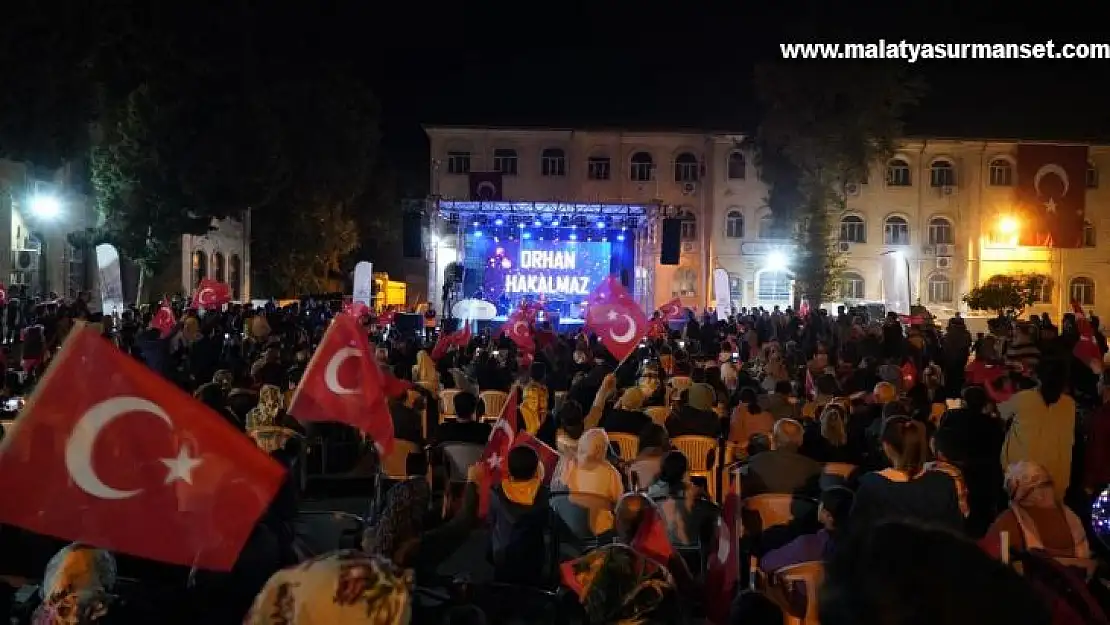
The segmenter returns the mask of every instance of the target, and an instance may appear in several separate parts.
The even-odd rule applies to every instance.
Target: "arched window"
[[[840,284],[841,286],[840,291],[842,299],[848,300],[853,299],[863,299],[865,296],[865,283],[863,278],[860,274],[853,272],[845,272],[841,277]]]
[[[940,244],[950,245],[954,243],[954,233],[951,221],[943,217],[935,217],[929,220],[928,229],[928,241],[929,245],[942,245]]]
[[[609,157],[601,154],[597,154],[589,157],[587,163],[587,178],[590,180],[609,180],[611,176],[611,163]]]
[[[775,271],[769,270],[756,273],[756,296],[760,304],[768,306],[791,301],[791,277],[786,271]]]
[[[842,218],[840,222],[840,241],[851,243],[866,243],[866,225],[864,221],[861,217],[853,215],[849,215]]]
[[[950,280],[946,275],[940,274],[935,274],[929,277],[928,286],[929,301],[932,303],[949,303],[953,302],[952,284]]]
[[[237,254],[230,255],[229,266],[229,285],[233,299],[237,300],[241,298],[242,278],[242,267],[240,258]]]
[[[743,238],[744,234],[744,222],[742,213],[738,210],[731,210],[727,213],[726,220],[726,237],[731,238]]]
[[[696,182],[699,178],[699,164],[696,156],[688,152],[684,152],[676,157],[675,162],[675,182]]]
[[[509,148],[499,148],[494,150],[493,155],[493,170],[507,176],[514,176],[518,174],[518,156],[516,150]]]
[[[221,282],[224,282],[226,278],[224,254],[216,251],[212,256],[212,271],[214,279]]]
[[[681,241],[695,241],[697,238],[697,225],[696,218],[692,212],[688,210],[684,210],[679,214],[681,230]]]
[[[693,268],[684,267],[676,270],[675,274],[674,287],[672,295],[679,297],[696,297],[697,285],[697,273]]]
[[[956,182],[955,169],[951,161],[943,159],[938,159],[931,164],[930,171],[930,186],[936,188],[955,186]]]
[[[899,216],[890,216],[885,220],[884,227],[884,244],[889,245],[910,245],[909,228],[907,220]]]
[[[1040,284],[1039,290],[1033,294],[1033,299],[1034,303],[1045,304],[1051,304],[1054,287],[1054,282],[1049,278],[1045,278]]]
[[[1081,305],[1088,306],[1093,306],[1095,303],[1095,283],[1091,278],[1085,277],[1077,277],[1071,280],[1069,287],[1070,298]]]
[[[759,218],[758,229],[757,236],[761,239],[771,239],[775,238],[774,223],[773,217],[769,214],[765,214]]]
[[[730,180],[742,180],[746,178],[746,160],[742,152],[737,150],[730,153],[727,162],[727,178]]]
[[[1083,228],[1083,247],[1092,248],[1097,247],[1097,237],[1095,228],[1091,222],[1085,220]]]
[[[630,163],[630,177],[632,181],[645,182],[653,180],[654,176],[654,164],[652,156],[646,152],[636,152],[631,156]]]
[[[908,163],[904,160],[900,158],[895,158],[888,161],[886,172],[886,180],[888,186],[911,186],[912,182],[911,170]]]
[[[1086,182],[1086,187],[1090,189],[1096,189],[1099,185],[1099,172],[1096,166],[1092,163],[1088,162],[1085,178]]]
[[[560,148],[547,148],[542,151],[541,156],[541,173],[543,176],[556,177],[566,176],[566,158],[564,150]]]
[[[1013,168],[1011,164],[1008,160],[999,158],[991,161],[989,167],[989,182],[990,186],[996,186],[1007,187],[1013,185]]]
[[[198,250],[193,251],[192,260],[193,286],[197,285],[202,280],[208,277],[208,258],[206,253],[202,250]]]

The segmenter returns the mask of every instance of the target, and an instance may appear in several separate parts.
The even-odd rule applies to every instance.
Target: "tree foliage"
[[[754,78],[762,116],[750,146],[755,150],[762,180],[770,187],[766,202],[783,237],[792,235],[798,246],[790,262],[798,292],[814,306],[836,293],[839,274],[843,266],[837,243],[839,215],[846,209],[845,183],[865,181],[871,164],[889,158],[902,131],[901,117],[916,100],[922,86],[908,79],[897,65],[856,66],[849,64],[790,63],[757,66]]]
[[[1008,314],[1019,317],[1024,309],[1039,301],[1043,288],[1049,281],[1049,277],[1041,274],[1017,274],[1015,275],[997,275],[990,278],[983,284],[974,288],[961,299],[973,310],[997,312],[999,315]]]

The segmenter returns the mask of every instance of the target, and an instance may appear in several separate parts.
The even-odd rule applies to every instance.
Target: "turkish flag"
[[[658,310],[664,320],[677,320],[682,319],[685,315],[685,311],[682,305],[680,298],[673,298],[673,299],[661,306]]]
[[[526,318],[526,313],[522,310],[517,310],[509,316],[502,328],[502,333],[509,337],[517,346],[521,350],[529,353],[535,351],[535,343],[533,337],[531,326]]]
[[[288,412],[299,420],[308,422],[321,421],[339,422],[354,426],[371,437],[384,456],[392,450],[394,439],[393,421],[388,406],[387,398],[393,385],[374,360],[366,333],[355,318],[341,313],[333,319],[308,365],[291,400]]]
[[[1021,216],[1019,241],[1022,245],[1070,248],[1082,247],[1085,213],[1086,175],[1088,160],[1088,147],[1075,145],[1023,144],[1017,146],[1017,202]]]
[[[646,316],[635,301],[614,277],[610,276],[599,285],[590,298],[591,304],[587,313],[586,326],[597,335],[602,343],[611,354],[619,360],[624,360],[634,351],[649,329],[649,322]]]
[[[630,546],[641,553],[655,560],[662,565],[667,565],[670,559],[675,553],[668,537],[665,524],[657,508],[652,504],[647,509]]]
[[[170,335],[177,322],[170,303],[168,299],[164,298],[161,303],[158,310],[153,317],[150,323],[150,327],[159,330],[161,338],[165,338]]]
[[[739,503],[739,497],[734,493],[729,493],[726,497],[721,515],[718,519],[712,549],[707,566],[705,584],[705,598],[707,617],[710,623],[722,625],[728,622],[728,618],[739,577],[739,537],[735,536],[736,520]]]
[[[503,176],[501,172],[469,172],[469,192],[471,201],[489,202],[494,201],[502,201],[503,197]]]
[[[478,480],[479,508],[479,515],[482,519],[487,515],[492,488],[502,482],[504,466],[509,450],[513,447],[518,431],[518,413],[519,391],[515,386],[508,398],[487,442],[479,461],[482,465]]]
[[[369,315],[370,311],[366,304],[360,301],[348,300],[343,302],[343,313],[351,315],[357,319]]]
[[[100,337],[90,326],[81,326],[71,334],[0,447],[0,520],[27,530],[168,563],[230,571],[250,533],[285,478],[285,470],[217,414]]]
[[[1092,368],[1096,374],[1102,374],[1103,355],[1094,335],[1093,327],[1077,301],[1073,300],[1072,305],[1076,319],[1079,339],[1073,349],[1073,356]]]
[[[207,278],[200,280],[194,296],[193,304],[196,309],[218,309],[224,305],[231,302],[230,288],[226,283]]]
[[[452,333],[440,336],[437,340],[430,355],[432,359],[437,361],[445,355],[451,346],[462,348],[466,346],[471,340],[471,331],[468,323],[465,327]]]

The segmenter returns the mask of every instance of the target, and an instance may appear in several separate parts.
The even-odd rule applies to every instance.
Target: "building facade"
[[[212,229],[204,235],[183,235],[181,250],[180,283],[182,293],[191,294],[202,279],[208,278],[227,283],[234,301],[249,301],[251,296],[249,231],[249,217],[244,220],[231,219],[213,220]]]
[[[643,241],[636,282],[639,298],[649,306],[658,306],[676,296],[688,306],[714,305],[713,270],[724,269],[729,276],[729,299],[735,307],[790,305],[793,298],[790,265],[793,240],[777,238],[756,163],[741,134],[450,127],[429,127],[431,187],[435,198],[465,200],[469,197],[469,172],[501,172],[505,201],[651,204],[657,207],[639,235]],[[1017,141],[907,139],[888,162],[874,164],[866,180],[845,186],[847,209],[837,216],[839,245],[845,264],[837,304],[884,300],[883,280],[892,257],[905,260],[911,302],[925,305],[942,316],[967,309],[960,299],[973,287],[998,274],[1041,273],[1051,277],[1038,304],[1029,312],[1047,312],[1058,318],[1074,298],[1089,310],[1110,309],[1110,185],[1100,185],[1100,171],[1110,171],[1110,146],[1088,146],[1084,246],[1075,250],[1019,247],[1013,238]],[[681,219],[681,253],[678,265],[659,264],[659,224],[664,216]],[[438,234],[428,256],[458,258],[458,253]],[[437,301],[438,275],[431,275],[430,300]],[[445,263],[431,263],[435,274]]]

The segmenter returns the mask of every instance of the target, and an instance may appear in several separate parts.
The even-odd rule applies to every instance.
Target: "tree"
[[[1005,314],[1020,316],[1024,309],[1039,301],[1043,288],[1050,281],[1047,276],[1040,274],[1018,274],[1014,275],[997,275],[990,278],[983,284],[974,288],[961,299],[973,310],[997,312],[1001,317]]]
[[[790,263],[798,293],[814,308],[836,293],[842,262],[837,243],[839,215],[846,209],[845,183],[865,181],[871,164],[884,161],[893,153],[896,141],[902,132],[901,116],[920,94],[921,84],[910,80],[897,65],[873,65],[795,63],[757,66],[754,78],[761,111],[760,124],[750,145],[756,152],[762,179],[770,187],[766,201],[780,233],[792,233],[797,245]]]

